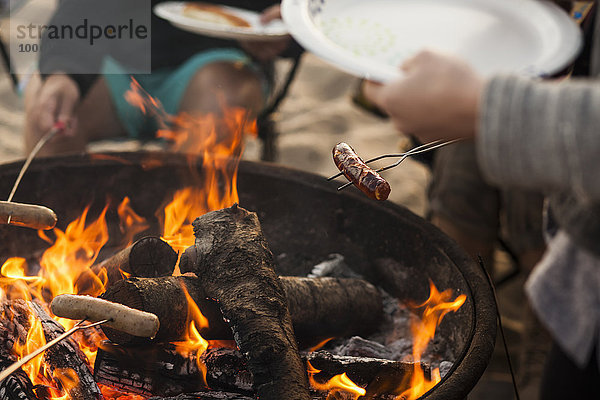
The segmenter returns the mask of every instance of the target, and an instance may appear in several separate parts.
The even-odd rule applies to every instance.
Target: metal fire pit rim
[[[472,296],[474,324],[466,345],[452,368],[439,384],[419,398],[434,400],[458,399],[465,398],[481,377],[481,373],[474,373],[474,371],[485,371],[493,352],[496,335],[496,305],[492,290],[483,271],[455,242],[433,225],[412,212],[404,206],[388,202],[379,202],[366,198],[362,193],[355,191],[337,192],[337,182],[327,182],[324,176],[273,163],[242,160],[239,165],[243,171],[252,166],[252,173],[280,179],[284,178],[300,184],[352,199],[392,214],[399,215],[420,226],[437,242],[460,273]],[[96,153],[75,153],[50,157],[40,157],[34,160],[31,166],[32,170],[65,166],[71,168],[78,166],[128,164],[144,168],[144,161],[148,162],[148,168],[152,168],[153,161],[180,167],[187,167],[190,163],[182,153],[172,153],[161,151],[139,151],[115,152],[111,151]],[[23,159],[0,165],[5,174],[17,174],[22,165]],[[200,156],[195,164],[201,167]]]

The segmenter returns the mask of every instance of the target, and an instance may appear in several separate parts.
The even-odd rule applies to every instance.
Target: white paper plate
[[[456,55],[466,60],[479,72],[485,75],[502,72],[517,73],[530,76],[550,75],[567,66],[577,56],[582,44],[582,35],[579,28],[564,11],[547,1],[525,0],[282,0],[282,16],[292,36],[308,50],[348,73],[384,83],[400,76],[398,65],[421,50],[428,49]]]
[[[175,27],[194,33],[215,37],[227,39],[252,40],[276,40],[288,34],[288,30],[282,20],[274,20],[267,24],[263,25],[260,21],[259,13],[232,7],[222,6],[228,12],[247,21],[252,26],[248,27],[233,27],[228,25],[208,22],[199,20],[183,15],[183,9],[186,3],[184,2],[164,2],[156,5],[153,10],[156,15],[171,22]]]

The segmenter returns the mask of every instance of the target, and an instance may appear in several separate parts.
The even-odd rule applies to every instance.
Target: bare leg
[[[263,106],[263,97],[261,84],[257,75],[241,63],[217,62],[206,65],[196,72],[189,85],[180,104],[180,111],[221,114],[223,106],[230,107],[240,107],[245,109],[255,116]]]
[[[126,135],[125,131],[118,118],[110,97],[109,91],[103,78],[99,78],[91,88],[79,105],[76,112],[77,123],[75,136],[71,137],[60,136],[56,137],[41,149],[39,155],[53,155],[72,152],[80,152],[85,151],[87,144],[92,141],[112,138]],[[36,115],[31,111],[34,102],[42,86],[42,82],[40,76],[36,74],[29,83],[25,91],[24,99],[26,116],[24,137],[26,154],[30,151],[45,133],[36,129],[35,119]]]

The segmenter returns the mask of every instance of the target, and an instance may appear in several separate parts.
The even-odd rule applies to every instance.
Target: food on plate
[[[185,4],[183,8],[183,15],[200,21],[234,27],[251,27],[250,23],[244,19],[237,16],[230,12],[225,8],[221,6],[199,2],[191,2]]]

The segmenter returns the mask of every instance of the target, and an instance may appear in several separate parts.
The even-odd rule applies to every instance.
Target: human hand
[[[290,36],[285,36],[280,39],[264,41],[265,40],[248,40],[240,41],[241,47],[250,55],[260,62],[266,62],[271,61],[284,51],[289,44],[291,39]],[[260,16],[260,21],[263,25],[277,19],[281,19],[280,5],[277,4],[269,7],[262,12]]]
[[[79,102],[80,96],[79,89],[76,83],[68,76],[64,74],[54,74],[46,78],[41,87],[37,96],[33,101],[30,109],[27,113],[33,120],[33,125],[38,132],[44,133],[51,129],[58,122],[64,124],[65,128],[62,132],[68,136],[73,136],[76,128],[75,108]]]
[[[441,139],[450,139],[474,137],[476,133],[479,110],[479,100],[484,84],[483,79],[466,63],[458,59],[429,51],[424,51],[405,61],[401,68],[405,76],[384,85],[368,81],[364,88],[365,96],[388,114],[398,130],[417,137],[423,142]]]

